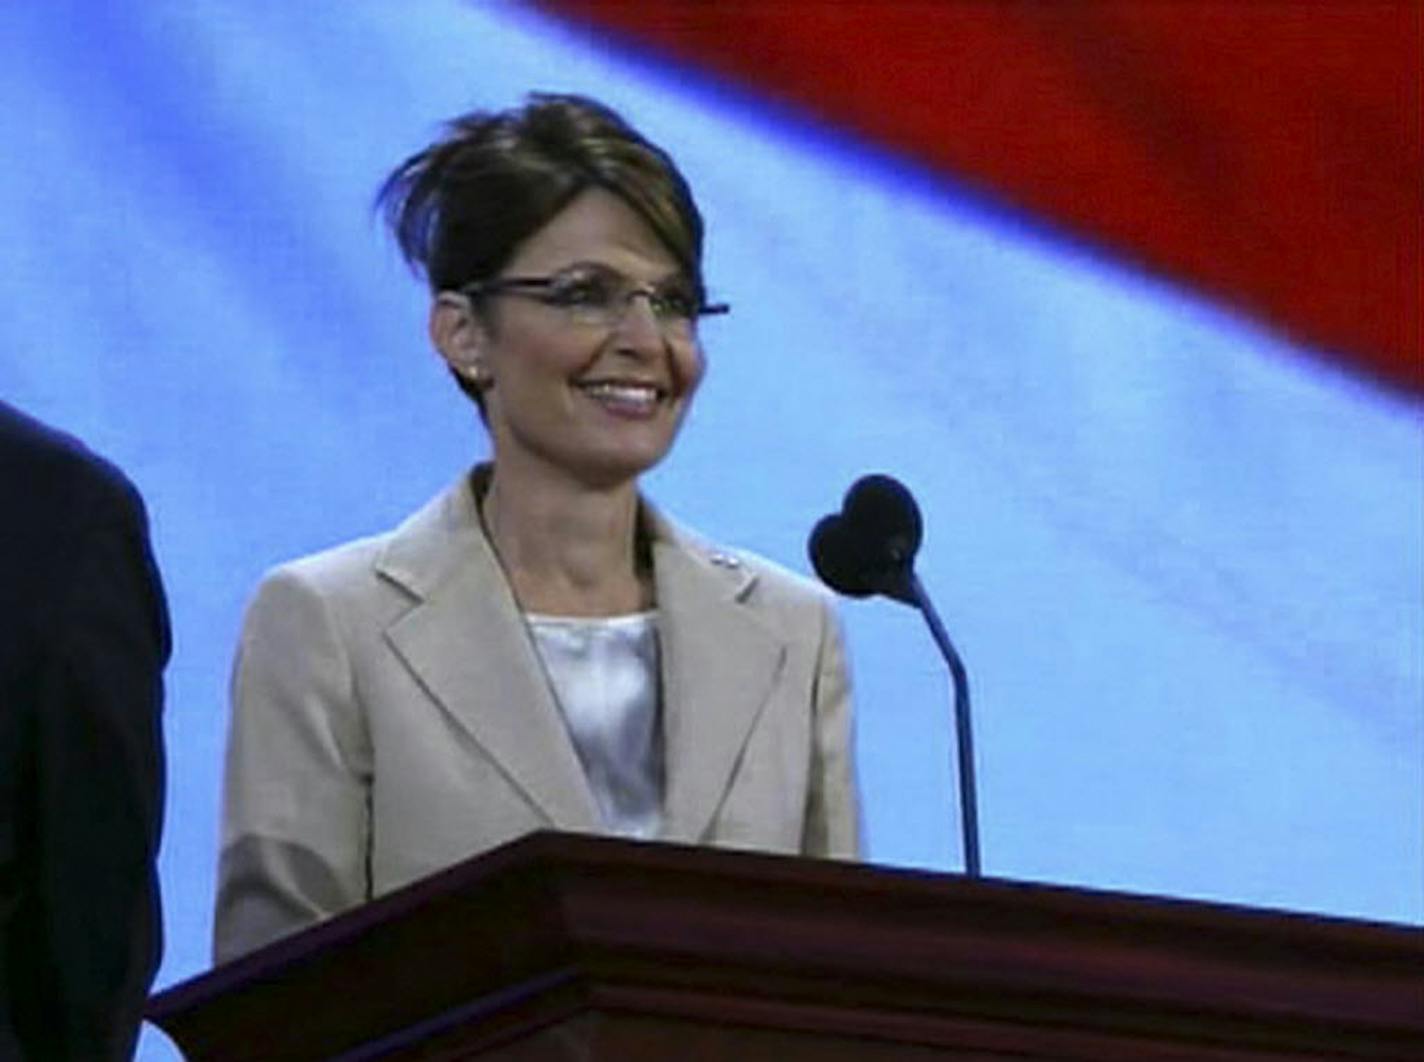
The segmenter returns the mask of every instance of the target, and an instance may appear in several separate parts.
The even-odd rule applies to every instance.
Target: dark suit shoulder
[[[93,452],[74,436],[47,425],[10,406],[0,402],[0,499],[4,500],[9,522],[54,528],[54,520],[72,516],[89,506],[107,501],[132,511],[137,505],[137,492],[124,474],[115,465]]]
[[[170,647],[166,605],[148,542],[146,514],[136,489],[118,469],[75,439],[5,405],[0,408],[0,600],[7,604],[0,621],[0,763],[27,782],[0,794],[0,821],[11,823],[22,842],[0,853],[0,948],[9,975],[0,986],[0,1056],[18,1042],[25,1058],[130,1058],[142,1008],[159,959],[161,939],[155,860],[163,808],[162,671]]]
[[[0,621],[0,632],[18,651],[41,630],[59,622],[75,592],[80,591],[89,574],[81,559],[89,556],[122,557],[120,562],[140,573],[147,587],[143,597],[152,597],[159,636],[166,643],[166,615],[148,544],[147,514],[138,492],[121,470],[70,435],[0,402],[0,509],[6,516],[0,523],[0,600],[28,603]]]

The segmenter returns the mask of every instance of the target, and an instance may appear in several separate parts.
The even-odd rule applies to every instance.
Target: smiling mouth
[[[625,415],[644,415],[652,413],[667,394],[666,390],[652,384],[621,381],[592,381],[576,384],[576,388],[610,411]]]

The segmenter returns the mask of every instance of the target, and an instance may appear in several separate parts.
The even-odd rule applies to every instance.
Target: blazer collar
[[[449,712],[556,828],[590,832],[602,830],[599,813],[543,668],[499,562],[482,530],[475,499],[489,473],[486,465],[461,478],[397,528],[377,561],[377,571],[415,597],[416,604],[387,630],[388,641],[436,702]],[[742,750],[779,676],[787,652],[782,638],[754,615],[745,602],[758,577],[737,557],[709,546],[640,499],[642,518],[651,540],[659,617],[664,735],[667,773],[663,837],[693,844],[703,839],[730,784]]]
[[[667,775],[663,838],[684,843],[704,842],[717,811],[731,784],[742,752],[780,676],[786,656],[785,640],[748,606],[747,599],[757,581],[756,573],[736,556],[707,545],[644,503],[644,512],[652,532],[654,569],[660,620],[663,686],[663,720]]]

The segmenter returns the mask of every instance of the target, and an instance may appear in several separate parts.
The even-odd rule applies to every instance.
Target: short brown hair
[[[701,272],[703,222],[687,182],[669,155],[644,137],[611,108],[581,95],[532,93],[522,107],[497,112],[473,111],[448,122],[444,136],[400,164],[382,183],[375,200],[408,263],[436,293],[494,277],[521,244],[551,220],[581,192],[595,186],[617,195],[647,223],[683,269],[699,300],[706,296]],[[479,402],[479,394],[460,381],[462,388]]]

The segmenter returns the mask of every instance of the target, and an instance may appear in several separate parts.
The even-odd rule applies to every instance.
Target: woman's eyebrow
[[[553,275],[580,270],[596,271],[613,274],[628,280],[636,280],[622,269],[608,262],[594,259],[579,259],[549,271]],[[665,273],[644,283],[661,288],[676,284],[690,286],[694,283],[686,270],[674,267]]]

